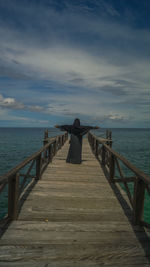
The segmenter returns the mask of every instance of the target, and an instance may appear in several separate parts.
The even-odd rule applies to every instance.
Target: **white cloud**
[[[27,106],[27,109],[31,110],[29,111],[39,112],[43,112],[44,111],[44,107],[36,105],[34,106]]]
[[[147,55],[150,45],[150,30],[135,29],[130,26],[111,21],[106,17],[93,15],[92,7],[88,8],[80,1],[80,5],[67,3],[66,7],[61,13],[52,8],[45,9],[41,4],[37,12],[31,5],[30,9],[20,5],[16,6],[16,10],[23,16],[27,15],[27,20],[24,20],[25,31],[21,31],[16,28],[12,24],[8,26],[2,22],[0,29],[1,42],[0,47],[2,67],[5,68],[3,72],[10,77],[31,77],[35,80],[45,80],[57,86],[58,91],[51,87],[49,92],[43,93],[42,99],[45,99],[45,106],[40,103],[41,93],[38,101],[32,104],[32,101],[27,104],[23,103],[22,97],[21,101],[10,97],[5,98],[1,95],[0,102],[0,106],[4,108],[25,110],[56,115],[72,116],[79,114],[82,116],[91,116],[102,119],[106,118],[112,121],[120,121],[130,117],[131,111],[134,116],[139,113],[138,109],[141,99],[143,104],[145,99],[150,99],[149,89],[150,75],[150,62]],[[112,17],[119,17],[120,15],[113,6],[106,4],[106,1],[96,1],[96,4]],[[136,100],[133,107],[129,107],[129,103],[135,99],[136,94]],[[37,90],[37,94],[42,90],[42,86]]]
[[[0,93],[0,107],[8,108],[13,109],[23,109],[25,108],[24,104],[21,103],[16,101],[14,98],[9,98],[11,97],[7,98],[4,98]]]
[[[3,108],[15,110],[27,110],[35,112],[42,112],[44,111],[44,107],[36,105],[26,105],[22,103],[17,101],[16,99],[8,97],[6,98],[3,97],[1,93],[0,95],[0,107]]]
[[[129,50],[129,55],[124,54],[124,52],[120,50],[116,51],[110,46],[106,48],[101,46],[99,50],[103,49],[103,54],[98,51],[98,45],[89,51],[88,47],[83,48],[82,45],[79,47],[75,47],[68,41],[65,45],[63,42],[60,44],[50,44],[50,46],[45,48],[41,45],[34,43],[37,40],[33,40],[34,46],[29,46],[27,38],[27,43],[18,42],[18,38],[16,41],[11,35],[9,42],[5,43],[5,48],[0,48],[3,52],[3,60],[7,64],[8,62],[11,67],[25,75],[40,79],[45,79],[65,85],[85,88],[92,91],[98,88],[110,86],[115,87],[119,87],[122,91],[122,87],[118,84],[116,84],[114,80],[118,78],[131,83],[138,84],[136,91],[140,91],[139,86],[144,90],[149,90],[149,76],[150,62],[144,58],[139,61],[131,55],[132,49]],[[113,31],[114,35],[118,31],[125,36],[126,40],[130,37],[132,38],[133,32],[128,30],[121,29],[120,25],[114,29],[115,26],[111,26],[113,29],[109,28],[105,31],[106,24],[103,29],[111,40],[110,36]],[[109,58],[110,54],[114,54],[114,58]],[[143,36],[137,34],[138,38],[142,39]],[[135,38],[135,42],[142,42]],[[129,92],[130,88],[125,89]],[[101,79],[105,77],[109,79]],[[22,39],[23,35],[19,37]],[[96,56],[96,50],[98,54]],[[127,62],[127,57],[128,59],[128,65]],[[115,63],[116,59],[118,62]],[[93,28],[91,30],[92,33]]]
[[[107,116],[108,119],[118,121],[122,121],[126,119],[127,119],[124,115],[116,114],[111,114]]]

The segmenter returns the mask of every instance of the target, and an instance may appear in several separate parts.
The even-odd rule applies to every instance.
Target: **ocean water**
[[[38,150],[43,145],[43,141],[45,128],[0,128],[0,177],[18,164],[23,160]],[[113,142],[112,148],[122,155],[137,167],[150,176],[150,129],[125,129],[111,129]],[[6,209],[7,203],[7,192],[4,194],[0,193],[0,205],[1,211],[0,216],[3,217],[7,211]],[[144,217],[146,221],[150,222],[150,198],[146,192],[145,198]],[[53,137],[59,135],[60,131],[54,128],[49,128],[49,136]],[[106,129],[94,130],[96,135],[101,137],[105,137]],[[131,186],[131,192],[132,190],[132,184]]]
[[[0,176],[8,171],[23,160],[37,151],[43,146],[44,132],[47,129],[43,128],[0,128]],[[52,137],[60,134],[60,130],[52,128],[50,129],[49,130],[49,136]]]

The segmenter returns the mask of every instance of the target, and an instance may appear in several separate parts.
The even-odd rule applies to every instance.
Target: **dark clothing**
[[[70,134],[71,134],[70,141],[70,145],[67,157],[66,162],[76,164],[80,164],[82,160],[82,136],[86,134],[90,129],[95,129],[95,127],[89,126],[77,126],[74,124],[72,125],[64,125],[60,126],[60,129],[66,131]]]
[[[70,145],[67,157],[66,162],[74,164],[80,164],[82,159],[81,160],[82,150],[82,136],[78,136],[73,134],[71,134],[70,141]]]

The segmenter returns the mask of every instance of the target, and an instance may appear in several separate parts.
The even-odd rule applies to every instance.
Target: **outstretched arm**
[[[59,128],[60,130],[70,132],[71,130],[71,125],[64,125],[58,126],[60,125],[55,125],[55,128]]]
[[[82,126],[82,132],[79,134],[82,136],[88,133],[90,130],[95,129],[99,129],[99,127],[98,126],[92,127],[94,126]]]

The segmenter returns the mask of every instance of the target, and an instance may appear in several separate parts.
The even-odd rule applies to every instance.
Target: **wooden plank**
[[[23,267],[31,266],[42,267],[79,267],[108,266],[115,267],[119,267],[123,265],[130,267],[134,266],[145,267],[150,266],[150,262],[149,258],[150,252],[149,240],[142,228],[130,225],[131,215],[129,208],[125,214],[106,178],[99,164],[95,159],[88,144],[86,139],[84,139],[83,152],[83,161],[81,165],[77,165],[67,164],[65,161],[68,149],[68,143],[66,143],[62,149],[57,152],[56,156],[53,160],[47,167],[43,175],[25,201],[23,206],[19,215],[19,220],[13,222],[2,236],[0,244],[0,266]]]
[[[48,261],[43,261],[39,263],[32,260],[33,261],[27,262],[21,262],[21,267],[57,267],[82,267],[98,267],[102,266],[109,267],[119,267],[122,265],[116,263],[112,265],[113,264],[105,264],[104,262],[98,263],[90,263],[88,262],[84,263],[82,259],[79,263],[75,263],[75,260],[73,260],[65,261],[61,262],[61,264],[55,261],[50,260],[50,264]],[[20,267],[20,261],[18,264],[17,260],[15,263],[6,262],[2,262],[2,267]],[[136,266],[141,267],[148,267],[150,266],[149,263],[144,263],[143,257],[139,262],[139,257],[138,259],[137,258],[138,262],[137,261]],[[125,263],[125,266],[128,267],[135,267],[135,263],[130,261],[130,263]],[[141,266],[141,262],[142,260],[142,264]]]
[[[115,220],[120,222],[124,220],[127,222],[129,222],[128,221],[122,213],[123,212],[114,211],[114,213],[111,209],[107,211],[106,210],[102,210],[98,213],[96,210],[95,212],[91,210],[87,211],[81,210],[83,211],[74,210],[70,210],[64,211],[66,210],[61,210],[43,211],[43,209],[39,210],[26,209],[24,214],[22,213],[20,214],[19,219],[21,220],[28,221],[29,219],[31,220],[44,221],[46,217],[47,219],[51,221],[64,221],[68,222],[73,221],[89,221],[87,222],[97,221],[100,223],[105,221],[109,221],[109,222],[108,226],[112,222],[110,221]],[[93,226],[94,228],[94,223]]]
[[[107,221],[101,222],[101,224],[98,223],[100,222],[94,221],[88,222],[67,222],[69,223],[64,222],[38,221],[27,221],[25,222],[21,220],[19,221],[13,221],[9,227],[10,232],[11,231],[15,230],[15,231],[19,230],[32,231],[32,230],[37,231],[47,231],[51,231],[58,232],[56,231],[69,232],[74,232],[75,230],[79,232],[89,232],[87,231],[96,232],[104,232],[102,231],[109,232],[127,232],[132,230],[132,226],[124,221],[119,222],[114,220],[115,221],[111,221],[111,224],[108,230],[108,223]],[[138,226],[133,226],[133,229],[137,231],[138,232],[143,232],[142,228]],[[93,222],[94,224],[94,229],[93,226]]]
[[[80,244],[75,243],[71,245],[67,244],[63,246],[61,244],[41,245],[35,244],[37,245],[23,245],[19,247],[17,246],[18,249],[12,245],[5,247],[6,246],[1,246],[4,256],[0,258],[4,261],[8,263],[11,256],[13,262],[21,264],[29,260],[32,264],[36,262],[36,264],[41,263],[41,267],[43,261],[48,264],[59,264],[58,266],[66,266],[65,263],[70,264],[72,267],[74,263],[81,264],[76,266],[95,266],[95,264],[100,264],[97,266],[115,266],[119,266],[120,263],[125,264],[125,266],[142,266],[142,267],[150,262],[145,256],[140,247],[132,245],[130,248],[126,246],[118,245],[114,248],[110,243],[107,248],[102,245],[96,244]],[[102,251],[104,253],[99,253]],[[54,266],[50,265],[48,266]]]

